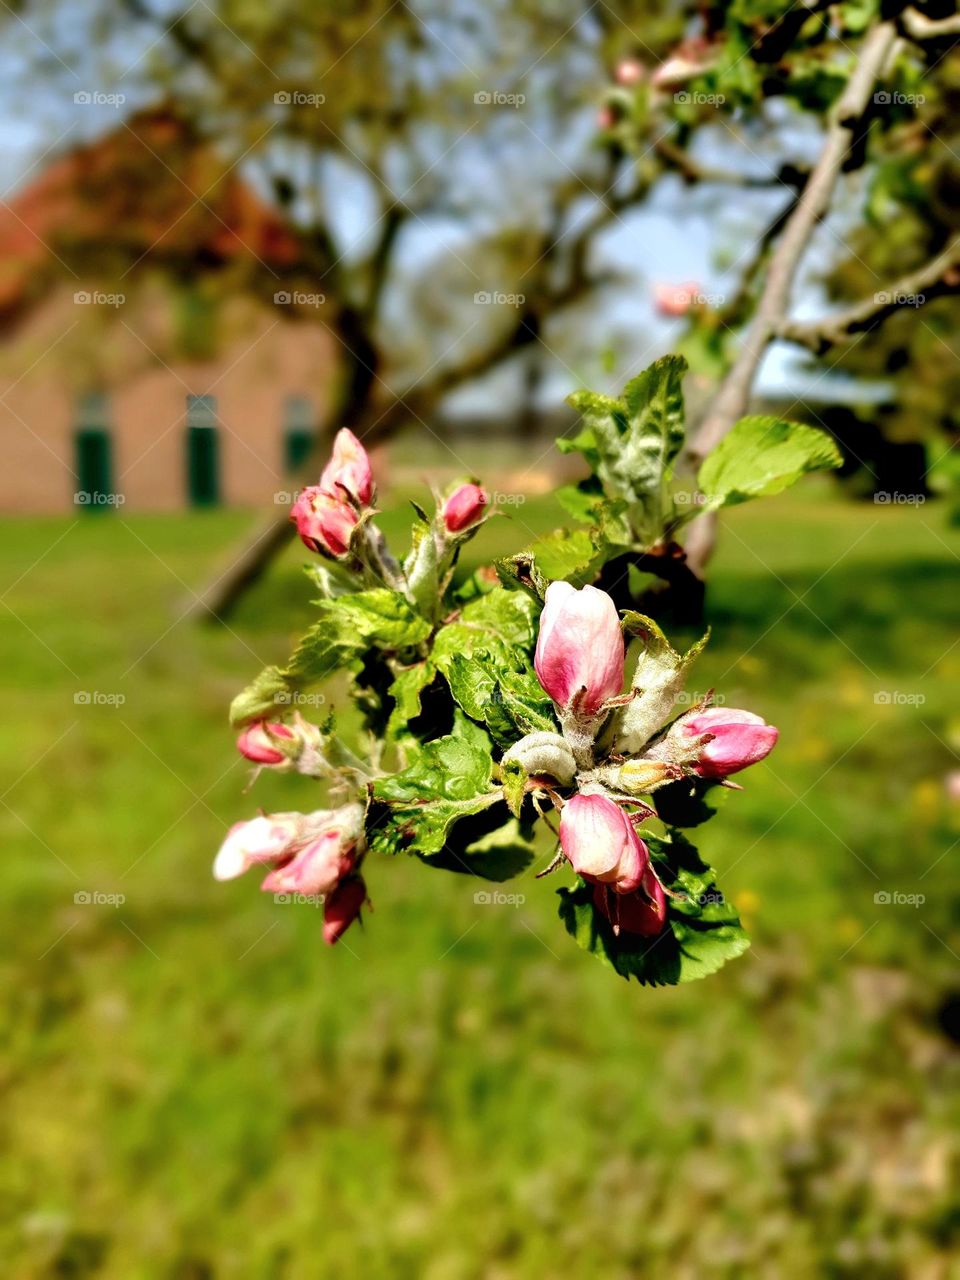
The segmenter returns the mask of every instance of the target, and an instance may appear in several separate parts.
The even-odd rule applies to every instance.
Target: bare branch
[[[654,151],[669,167],[677,171],[686,183],[716,183],[752,189],[774,189],[782,185],[801,189],[808,177],[805,171],[790,164],[783,165],[776,175],[760,176],[741,173],[727,169],[717,169],[702,164],[691,157],[685,149],[663,137],[654,143]]]
[[[941,19],[932,19],[913,8],[908,8],[901,14],[901,24],[904,32],[911,39],[918,42],[953,37],[960,37],[960,13]]]
[[[960,237],[957,237],[938,255],[923,266],[903,276],[873,296],[841,311],[812,322],[783,322],[777,336],[821,355],[834,346],[849,342],[855,335],[875,329],[890,315],[902,308],[923,306],[936,298],[960,292]]]
[[[859,60],[833,113],[818,160],[774,252],[758,306],[740,352],[725,379],[688,452],[688,461],[695,466],[724,436],[745,411],[757,369],[771,341],[776,337],[784,321],[794,277],[813,231],[826,212],[853,137],[896,40],[896,26],[886,20],[873,28],[863,40]]]

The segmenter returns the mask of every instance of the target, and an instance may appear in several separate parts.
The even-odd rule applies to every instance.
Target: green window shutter
[[[115,508],[116,502],[113,486],[112,440],[109,425],[107,397],[100,393],[90,393],[80,397],[77,406],[74,439],[75,473],[77,485],[74,500],[77,505],[90,511],[104,512]]]
[[[306,396],[292,395],[287,397],[284,408],[284,459],[287,472],[292,473],[298,471],[305,461],[313,447],[315,436],[315,423],[313,411],[310,401]]]
[[[190,505],[197,507],[214,506],[220,502],[220,461],[219,438],[216,413],[216,397],[209,395],[188,395],[186,410],[186,437],[187,493]]]

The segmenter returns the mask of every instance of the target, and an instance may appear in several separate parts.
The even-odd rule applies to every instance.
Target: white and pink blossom
[[[370,503],[373,493],[373,475],[369,456],[359,439],[348,428],[343,428],[336,434],[331,457],[321,475],[319,487],[333,496],[342,498],[346,496],[359,506],[364,506]]]
[[[588,585],[578,590],[559,580],[548,587],[541,616],[534,665],[539,681],[562,713],[572,708],[581,716],[596,716],[607,701],[619,695],[623,685],[625,649],[619,618],[613,600],[604,592]]]
[[[721,707],[713,707],[681,717],[671,728],[668,739],[680,749],[696,747],[696,754],[692,764],[695,772],[706,778],[724,778],[762,760],[773,750],[779,735],[778,729],[766,723],[762,717],[746,710]],[[712,735],[708,741],[697,742],[706,734]]]
[[[576,872],[588,881],[608,885],[618,894],[629,894],[638,889],[649,864],[649,853],[646,844],[637,834],[626,812],[616,803],[603,794],[577,794],[567,801],[561,813],[560,840],[562,850]]]

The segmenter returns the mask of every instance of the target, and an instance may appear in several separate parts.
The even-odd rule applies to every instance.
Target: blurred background
[[[661,353],[685,353],[690,422],[705,413],[761,296],[771,254],[805,189],[860,48],[883,17],[872,4],[478,3],[100,0],[5,3],[0,91],[0,487],[5,734],[0,812],[4,849],[0,1256],[10,1277],[478,1277],[954,1277],[960,1250],[957,1148],[960,1006],[957,846],[960,835],[956,495],[960,32],[951,5],[896,8],[896,46],[858,127],[833,198],[802,259],[790,315],[807,334],[772,343],[753,388],[753,406],[830,429],[846,457],[841,473],[725,516],[706,591],[712,639],[693,680],[781,726],[780,745],[704,833],[703,850],[755,936],[751,952],[706,982],[664,991],[628,987],[579,951],[557,924],[553,885],[518,881],[519,904],[475,902],[476,883],[396,859],[374,869],[366,927],[327,952],[313,908],[278,904],[243,881],[215,886],[208,869],[227,824],[258,809],[306,808],[305,780],[264,776],[252,795],[225,719],[229,699],[266,664],[283,660],[311,615],[302,548],[286,538],[291,494],[317,473],[333,429],[349,424],[373,450],[387,534],[403,547],[409,500],[458,476],[479,476],[504,512],[468,546],[467,570],[569,521],[552,494],[576,469],[551,441],[576,426],[564,396],[581,385],[611,393]],[[835,341],[816,327],[864,301],[870,319]]]

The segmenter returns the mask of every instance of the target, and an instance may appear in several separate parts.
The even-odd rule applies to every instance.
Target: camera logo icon
[[[279,91],[274,94],[273,100],[276,105],[290,105],[292,98],[290,91]]]

